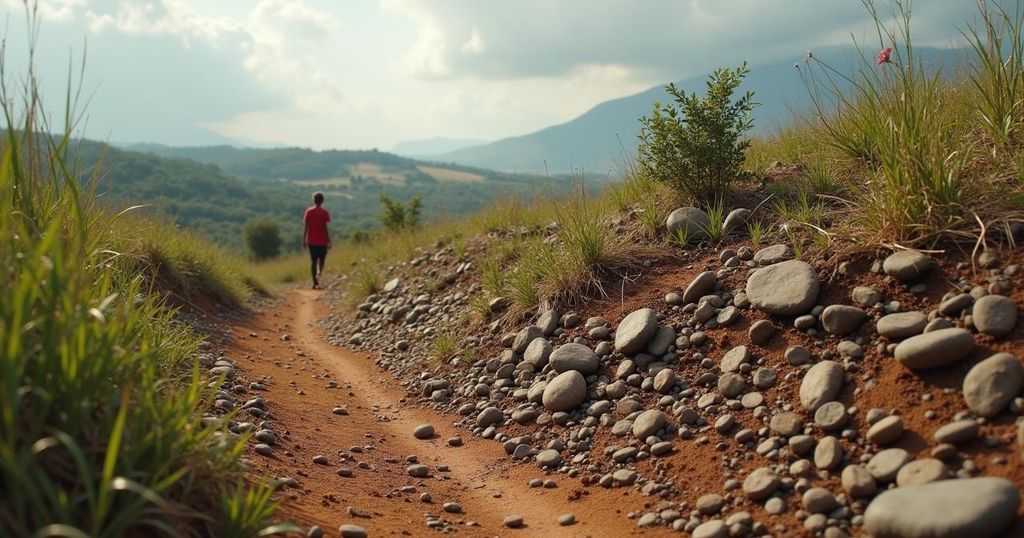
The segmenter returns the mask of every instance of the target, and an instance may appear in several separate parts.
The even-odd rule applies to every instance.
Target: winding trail
[[[637,506],[637,498],[625,503],[623,490],[583,489],[578,480],[563,474],[546,475],[534,464],[515,464],[497,442],[472,436],[467,430],[453,426],[453,417],[416,406],[397,380],[376,365],[372,357],[327,344],[317,323],[329,309],[316,290],[295,290],[286,294],[278,307],[255,315],[233,327],[234,341],[226,351],[250,378],[269,386],[265,396],[278,438],[273,457],[262,457],[249,450],[248,456],[256,467],[275,477],[288,476],[298,479],[300,488],[286,489],[279,514],[302,525],[322,525],[327,536],[335,536],[341,523],[354,523],[367,529],[370,536],[432,536],[439,532],[426,526],[426,515],[440,516],[464,536],[626,536],[639,531],[622,513]],[[430,478],[414,479],[405,472],[411,456],[432,469]],[[420,423],[431,423],[437,432],[434,440],[415,440],[412,430]],[[556,488],[530,488],[526,483],[533,478],[552,478],[558,483]],[[502,520],[512,513],[523,517],[525,524],[520,530],[505,527]],[[564,528],[556,520],[564,513],[574,513],[578,523]],[[456,515],[443,512],[442,503],[456,501],[464,510]],[[465,444],[459,447],[448,446],[447,438],[461,436]],[[329,465],[313,464],[316,454],[329,457]],[[346,407],[348,416],[331,413],[336,406]],[[351,470],[352,477],[343,477],[336,473],[343,467]],[[430,493],[433,502],[420,502],[421,493]],[[415,492],[401,492],[401,488],[412,486]]]

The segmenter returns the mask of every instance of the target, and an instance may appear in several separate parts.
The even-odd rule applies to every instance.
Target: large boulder
[[[556,349],[550,354],[549,359],[552,369],[558,372],[566,372],[572,370],[578,371],[585,376],[593,374],[597,372],[599,367],[599,358],[592,349],[585,345],[576,343],[568,343]]]
[[[568,411],[575,408],[585,401],[587,388],[586,381],[580,372],[573,370],[569,370],[558,375],[547,384],[543,391],[542,403],[547,410],[554,411]]]
[[[651,339],[658,330],[658,322],[655,312],[649,308],[644,308],[633,312],[628,315],[620,322],[615,334],[615,349],[623,354],[630,355],[644,350]]]
[[[678,230],[685,230],[687,239],[690,240],[703,238],[707,236],[707,231],[710,221],[708,214],[700,209],[692,207],[683,207],[675,210],[670,213],[666,220],[666,227],[669,233],[674,236]]]
[[[810,310],[816,302],[819,291],[818,275],[812,266],[800,260],[788,260],[759,269],[749,276],[746,286],[746,293],[751,305],[769,314],[784,315],[795,315],[802,314]]]
[[[864,530],[876,538],[993,538],[999,536],[1014,522],[1020,502],[1020,492],[1014,483],[1004,478],[991,477],[946,480],[892,489],[883,492],[870,503],[864,515]]]

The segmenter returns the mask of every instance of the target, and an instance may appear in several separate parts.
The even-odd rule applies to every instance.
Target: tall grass
[[[993,141],[993,150],[1002,150],[1022,140],[1021,128],[1024,123],[1024,39],[1021,32],[1024,27],[1024,9],[1018,2],[1012,11],[1000,3],[991,3],[980,1],[981,25],[969,25],[962,33],[973,50],[975,60],[970,65],[970,79],[978,98],[974,101],[976,112],[984,129]]]
[[[940,70],[931,67],[916,54],[911,35],[909,2],[893,1],[895,26],[888,28],[874,1],[865,0],[865,6],[876,22],[879,52],[878,62],[863,61],[855,76],[847,77],[817,57],[810,57],[808,65],[801,69],[817,111],[817,130],[827,144],[858,164],[864,179],[858,190],[855,224],[861,241],[914,244],[973,227],[972,211],[991,211],[993,189],[970,168],[978,143],[972,138],[968,112],[979,92],[967,92],[962,86],[945,80]],[[1012,79],[1017,68],[1002,69],[991,57],[997,53],[980,43],[973,62],[976,79],[987,81],[974,83],[983,96],[987,92],[1002,95],[1007,82],[1000,77],[1008,71]],[[1007,18],[1011,37],[1019,42],[1020,19]],[[1005,105],[992,105],[981,116],[1007,113]],[[1007,44],[1012,56],[1016,46]],[[989,29],[991,20],[983,10]],[[1002,97],[989,100],[1002,103]]]
[[[136,272],[132,254],[118,251],[125,227],[95,206],[91,190],[79,188],[75,152],[70,138],[75,118],[69,108],[62,135],[51,136],[38,101],[38,86],[31,70],[18,93],[12,92],[1,72],[4,125],[0,166],[0,264],[5,270],[0,307],[0,536],[115,537],[137,535],[189,536],[194,535],[245,536],[285,531],[293,527],[269,525],[274,504],[244,484],[240,458],[245,440],[231,435],[223,427],[205,425],[200,417],[214,390],[200,374],[196,360],[198,340],[173,322],[171,315]],[[33,44],[38,27],[35,19],[29,19]],[[184,380],[168,375],[189,371]],[[234,508],[222,511],[225,502]]]

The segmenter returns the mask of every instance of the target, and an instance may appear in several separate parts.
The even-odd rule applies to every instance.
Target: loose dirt
[[[375,365],[373,357],[326,344],[316,322],[326,314],[327,306],[318,291],[298,290],[288,293],[278,305],[236,324],[227,353],[245,372],[247,378],[265,383],[269,390],[264,394],[278,438],[272,458],[256,455],[250,447],[247,455],[256,468],[273,477],[289,476],[299,480],[299,489],[285,489],[279,516],[305,526],[319,525],[332,537],[342,523],[354,523],[367,529],[371,535],[429,536],[439,532],[426,526],[426,515],[434,515],[452,523],[463,536],[626,536],[638,532],[634,522],[624,517],[623,490],[581,489],[578,479],[558,474],[548,476],[534,465],[513,464],[498,442],[478,438],[452,426],[452,418],[414,406],[399,382]],[[410,478],[406,471],[411,456],[432,469],[430,479]],[[423,441],[413,438],[413,429],[422,422],[435,425],[436,438]],[[556,488],[531,488],[526,484],[532,478],[555,479]],[[510,514],[523,515],[524,527],[510,530],[502,522]],[[575,514],[577,524],[561,528],[555,520],[565,512]],[[464,508],[461,514],[444,513],[442,503],[454,501]],[[312,460],[317,454],[329,457],[330,465],[316,465]],[[465,443],[459,447],[448,446],[447,439],[459,435]],[[341,477],[336,472],[343,467],[351,469],[353,477]],[[369,518],[350,515],[349,508],[370,514]],[[333,408],[346,407],[348,415],[332,414]],[[420,502],[421,493],[430,493],[433,502]],[[400,491],[410,485],[415,491]],[[338,388],[328,388],[332,380]]]

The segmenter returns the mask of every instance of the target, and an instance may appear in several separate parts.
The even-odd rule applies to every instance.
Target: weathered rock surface
[[[1019,489],[1011,482],[1003,478],[984,477],[968,479],[947,480],[885,491],[870,503],[864,515],[864,529],[877,538],[987,538],[999,536],[1014,521],[1020,500]]]
[[[821,323],[827,333],[838,335],[845,335],[850,333],[857,329],[866,318],[868,314],[859,308],[846,305],[830,305],[824,309],[821,315]]]
[[[657,331],[658,324],[655,312],[649,308],[643,308],[635,311],[626,316],[620,323],[615,334],[615,350],[628,355],[642,351]]]
[[[948,328],[926,333],[911,337],[898,344],[895,350],[895,358],[906,367],[913,370],[926,369],[940,367],[966,358],[972,351],[974,347],[974,339],[970,332],[960,328]]]
[[[819,281],[815,269],[804,261],[790,260],[756,270],[748,279],[746,286],[746,294],[752,306],[770,314],[783,315],[796,315],[808,311],[816,302],[819,290]]]
[[[978,363],[968,372],[963,382],[963,395],[968,407],[980,416],[989,417],[996,415],[1017,395],[1024,380],[1024,368],[1018,358],[1008,353],[999,353]]]
[[[883,271],[887,274],[905,282],[914,281],[919,279],[932,270],[935,266],[934,260],[925,254],[915,251],[899,251],[887,257],[883,262]]]
[[[699,208],[691,207],[681,207],[671,212],[668,216],[665,224],[669,234],[674,235],[679,230],[685,230],[686,235],[689,240],[704,238],[707,234],[706,231],[710,222],[708,214]]]
[[[825,360],[816,364],[809,369],[802,380],[799,392],[801,404],[809,411],[816,411],[822,404],[834,400],[842,388],[844,377],[844,372],[841,365],[834,361]]]
[[[1008,297],[1000,295],[986,295],[975,302],[972,311],[973,322],[978,331],[994,336],[1003,336],[1012,332],[1017,323],[1018,315],[1018,309],[1016,303]]]
[[[876,324],[876,328],[879,335],[893,340],[899,340],[921,334],[928,322],[928,318],[923,312],[917,311],[911,311],[888,314],[880,318]]]
[[[547,410],[554,411],[567,411],[573,409],[582,403],[586,398],[586,382],[582,374],[575,370],[569,370],[558,375],[547,384],[543,391],[542,403]]]
[[[593,374],[597,372],[600,364],[600,360],[593,350],[586,345],[575,343],[568,343],[554,350],[550,355],[548,359],[552,369],[560,373],[572,370],[578,371],[585,376]]]

